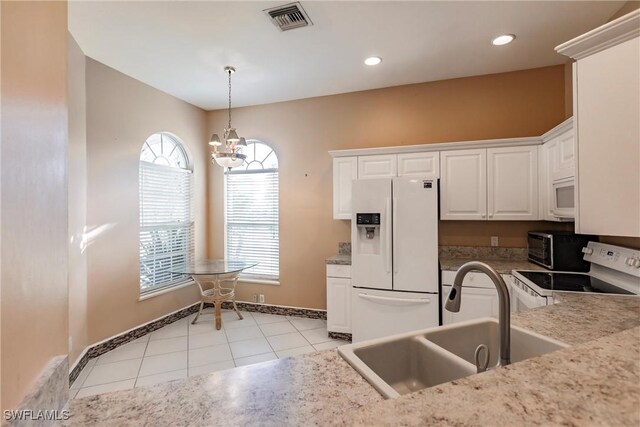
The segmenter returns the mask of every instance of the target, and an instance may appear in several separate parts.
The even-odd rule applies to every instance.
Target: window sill
[[[276,285],[276,286],[280,285],[280,284],[279,280],[260,279],[258,278],[251,278],[243,277],[242,275],[238,278],[238,282],[257,284]]]
[[[187,281],[187,282],[177,285],[161,289],[160,290],[144,294],[139,296],[138,301],[142,301],[145,300],[178,290],[195,284],[196,283],[192,280]]]

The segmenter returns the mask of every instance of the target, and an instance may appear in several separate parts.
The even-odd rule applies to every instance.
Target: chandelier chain
[[[228,124],[228,128],[231,129],[231,76],[232,72],[230,69],[228,72],[228,118],[229,122]]]

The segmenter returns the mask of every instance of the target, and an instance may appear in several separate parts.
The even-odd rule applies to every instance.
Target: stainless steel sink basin
[[[489,366],[495,366],[498,360],[500,338],[498,320],[493,318],[484,318],[440,327],[424,334],[426,339],[469,362],[474,364],[474,351],[481,344],[485,344],[489,349],[490,355]],[[516,326],[511,326],[511,362],[515,363],[533,357],[539,356],[550,352],[569,347],[564,343]]]
[[[386,398],[391,398],[475,374],[474,352],[478,345],[485,344],[490,350],[490,366],[496,365],[498,355],[499,337],[498,320],[491,318],[483,318],[450,325],[411,332],[362,342],[339,347],[338,352],[344,359]],[[511,355],[513,363],[560,349],[568,347],[566,344],[521,328],[511,326]]]

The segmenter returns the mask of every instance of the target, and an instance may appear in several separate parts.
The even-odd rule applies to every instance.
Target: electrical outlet
[[[497,236],[491,236],[491,246],[494,247],[498,247],[499,245],[499,237]]]
[[[253,302],[256,303],[257,303],[258,298],[256,293],[253,293],[252,298]]]
[[[73,340],[72,336],[69,336],[68,342],[69,350],[70,351],[72,350],[73,346]]]
[[[259,302],[261,303],[265,303],[265,298],[264,294],[260,294],[259,297]]]

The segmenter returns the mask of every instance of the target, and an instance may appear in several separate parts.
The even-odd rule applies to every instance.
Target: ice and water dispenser
[[[380,224],[381,214],[379,213],[357,213],[356,216],[357,236],[358,242],[357,241],[358,252],[361,254],[380,254],[381,248]]]

